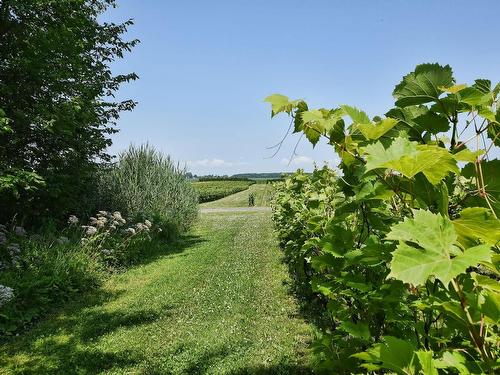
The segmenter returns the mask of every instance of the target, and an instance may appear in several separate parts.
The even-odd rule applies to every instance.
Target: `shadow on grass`
[[[187,249],[192,247],[200,243],[206,242],[206,240],[198,235],[186,234],[168,242],[164,240],[158,240],[152,241],[147,249],[141,249],[141,252],[131,259],[123,266],[121,271],[124,271],[132,267],[151,263],[158,259],[166,256],[171,257],[177,256],[182,253]]]
[[[232,375],[310,375],[315,373],[310,366],[295,363],[291,363],[293,359],[283,358],[277,363],[272,363],[265,365],[239,365],[231,362],[228,358],[234,358],[235,354],[245,355],[245,348],[252,346],[247,342],[239,342],[235,345],[234,341],[232,344],[226,343],[192,356],[192,359],[180,369],[173,356],[172,362],[159,359],[159,363],[150,362],[146,365],[145,372],[150,375],[160,375],[173,373],[178,374],[194,375],[201,374],[217,374],[217,365],[224,363],[227,365],[236,367],[232,370],[224,370],[222,373]],[[175,351],[175,356],[182,356],[192,349],[181,344]],[[235,347],[239,348],[235,353]],[[175,371],[169,371],[175,368]]]
[[[102,337],[120,329],[126,329],[152,323],[156,320],[170,315],[171,306],[164,306],[160,313],[140,307],[132,306],[124,309],[109,311],[105,305],[117,299],[124,294],[126,290],[110,291],[98,289],[82,294],[79,299],[54,307],[50,313],[18,337],[0,338],[0,373],[45,374],[94,374],[109,370],[124,370],[135,365],[144,360],[143,355],[131,348],[121,351],[107,351],[100,348],[96,345]],[[199,236],[187,235],[170,244],[164,244],[157,250],[150,252],[134,265],[150,263],[164,256],[175,256],[203,241]]]
[[[292,364],[284,363],[277,363],[279,364],[268,366],[263,366],[249,367],[239,370],[234,371],[229,373],[231,375],[307,375],[314,374],[313,370],[309,367],[301,365]]]

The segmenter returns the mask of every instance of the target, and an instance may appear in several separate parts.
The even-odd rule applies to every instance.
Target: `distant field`
[[[193,182],[193,185],[197,191],[199,195],[199,203],[214,201],[235,193],[248,189],[250,185],[255,183],[252,181],[229,181],[217,180],[215,181],[209,181]]]
[[[270,201],[272,196],[273,189],[274,189],[272,184],[252,184],[248,190],[239,192],[218,200],[204,203],[199,207],[204,208],[220,208],[243,207],[248,207],[248,198],[249,194],[253,193],[254,197],[255,207],[266,207],[270,205]]]

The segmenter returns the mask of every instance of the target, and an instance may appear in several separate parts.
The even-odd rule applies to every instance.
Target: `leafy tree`
[[[109,65],[136,44],[138,40],[124,40],[123,35],[131,24],[131,20],[119,24],[100,22],[98,17],[109,8],[115,6],[115,0],[0,0],[0,109],[0,219],[1,223],[16,214],[24,218],[50,214],[54,216],[65,214],[69,210],[77,210],[84,194],[91,188],[92,177],[100,161],[108,161],[110,157],[105,150],[111,143],[109,135],[117,131],[114,126],[122,110],[132,110],[135,104],[132,100],[114,101],[114,94],[122,83],[139,78],[135,73],[114,76]]]

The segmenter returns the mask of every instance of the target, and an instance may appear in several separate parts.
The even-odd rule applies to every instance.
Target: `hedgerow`
[[[371,118],[364,112],[347,104],[332,108],[310,109],[304,100],[290,100],[282,95],[273,95],[265,99],[272,104],[272,116],[282,112],[291,115],[295,132],[302,133],[314,145],[324,137],[340,158],[338,178],[329,169],[318,170],[309,176],[299,172],[278,185],[274,203],[274,216],[280,240],[298,283],[322,304],[326,320],[320,336],[313,347],[321,366],[332,373],[389,372],[401,374],[496,373],[499,369],[500,274],[499,270],[500,212],[499,190],[500,162],[494,158],[499,146],[500,114],[497,103],[500,85],[492,86],[490,80],[478,79],[472,85],[456,84],[450,67],[424,63],[404,77],[394,90],[395,106],[382,117]]]

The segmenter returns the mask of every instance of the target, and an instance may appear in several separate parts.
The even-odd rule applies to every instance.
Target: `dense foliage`
[[[70,216],[67,227],[59,232],[51,230],[41,234],[30,234],[24,228],[0,226],[0,334],[10,334],[30,324],[53,306],[98,286],[108,271],[118,270],[130,264],[138,262],[159,251],[164,243],[161,234],[162,229],[148,219],[143,222],[134,222],[131,218],[124,219],[119,211],[112,212],[100,211],[86,223],[82,223],[76,216]]]
[[[470,86],[456,83],[450,67],[424,63],[404,77],[394,90],[395,106],[382,117],[369,118],[365,112],[347,105],[329,109],[312,109],[302,100],[291,100],[281,95],[273,95],[265,99],[272,104],[272,116],[282,112],[291,115],[295,132],[301,132],[314,146],[323,136],[340,157],[341,176],[336,178],[330,170],[317,170],[310,176],[298,172],[279,185],[274,205],[274,215],[280,239],[298,282],[320,298],[328,322],[314,347],[324,367],[332,373],[387,372],[402,374],[458,373],[463,374],[496,373],[499,369],[500,274],[499,270],[500,212],[499,189],[500,163],[495,157],[499,143],[500,113],[497,103],[500,85],[492,86],[490,80],[478,79]]]
[[[101,200],[98,207],[108,209],[118,210],[127,215],[137,218],[147,217],[154,218],[158,224],[162,223],[165,234],[174,235],[187,231],[198,215],[198,195],[192,185],[185,177],[185,171],[168,156],[164,155],[151,146],[146,144],[137,147],[131,146],[119,155],[118,163],[101,172],[99,195]]]
[[[115,0],[0,0],[0,155],[0,333],[12,333],[27,325],[52,306],[98,285],[107,271],[119,269],[144,259],[150,254],[164,248],[165,241],[189,229],[198,213],[198,198],[183,169],[149,146],[131,147],[121,154],[116,164],[105,151],[111,143],[110,135],[116,132],[115,124],[121,111],[133,109],[135,103],[129,100],[115,101],[114,97],[121,84],[137,78],[136,74],[113,75],[109,64],[121,57],[136,44],[136,40],[126,41],[123,37],[132,21],[117,24],[100,21],[104,12],[115,5]],[[64,227],[64,221],[70,214],[70,227]]]
[[[203,181],[191,183],[198,193],[200,203],[213,201],[244,190],[248,189],[250,185],[254,184],[256,182],[247,180],[241,181],[238,180],[234,181],[217,180],[213,181]]]
[[[35,0],[1,0],[0,5],[0,221],[4,223],[15,215],[18,221],[33,222],[42,216],[61,217],[80,208],[86,196],[92,195],[93,179],[98,161],[110,159],[105,150],[111,143],[109,136],[117,130],[113,126],[121,111],[133,109],[135,103],[129,100],[118,102],[112,100],[121,83],[138,78],[135,74],[113,75],[109,66],[110,62],[121,57],[136,44],[137,40],[127,41],[121,38],[132,22],[128,21],[121,24],[100,22],[99,17],[109,7],[114,5],[114,0]]]
[[[250,181],[250,179],[248,178],[242,177],[222,176],[216,176],[211,175],[207,176],[203,176],[198,178],[197,181],[201,182],[208,181]]]

